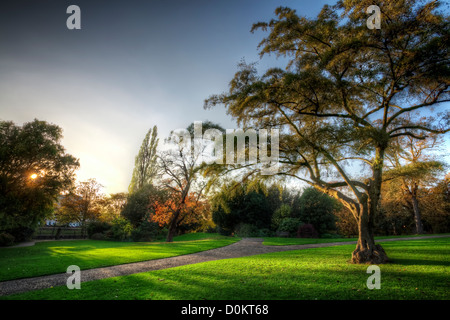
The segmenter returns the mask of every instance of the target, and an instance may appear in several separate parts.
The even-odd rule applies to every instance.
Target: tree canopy
[[[38,223],[51,214],[54,204],[61,192],[70,189],[74,180],[74,172],[79,166],[78,160],[66,152],[61,144],[62,134],[62,129],[56,125],[43,121],[35,120],[19,126],[10,121],[0,121],[0,225],[3,230],[13,235],[17,241],[22,241],[31,235]]]

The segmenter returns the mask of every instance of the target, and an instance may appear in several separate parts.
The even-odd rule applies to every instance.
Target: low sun
[[[32,179],[36,179],[37,178],[37,174],[33,174],[29,177]]]

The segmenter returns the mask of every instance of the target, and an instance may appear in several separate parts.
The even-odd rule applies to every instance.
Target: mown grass
[[[430,300],[450,299],[449,289],[450,283],[450,238],[415,240],[382,243],[392,262],[381,266],[381,289],[368,290],[366,283],[370,274],[366,273],[368,265],[356,265],[347,263],[355,245],[349,245],[273,253],[241,258],[222,260],[203,263],[82,283],[80,290],[69,290],[64,286],[3,297],[3,299],[25,299],[124,300],[128,299],[183,300],[297,300],[344,300],[389,299],[396,300],[409,299]]]
[[[322,243],[343,242],[348,242],[357,241],[359,238],[297,238],[269,237],[265,237],[263,243],[265,245],[294,245],[313,244]],[[425,235],[401,235],[399,236],[376,236],[375,239],[378,240],[388,239],[395,238],[420,237],[427,236]],[[444,235],[446,234],[441,234]],[[434,235],[429,235],[432,236]]]
[[[66,272],[67,267],[71,265],[78,265],[82,270],[87,269],[164,258],[207,250],[231,244],[239,240],[238,238],[225,237],[215,234],[203,234],[188,235],[176,237],[172,243],[156,242],[125,242],[84,240],[39,242],[30,247],[10,248],[0,248],[0,281],[31,277]]]

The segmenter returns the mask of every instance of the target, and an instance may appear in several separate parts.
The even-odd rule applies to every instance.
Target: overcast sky
[[[13,121],[19,124],[37,119],[51,122],[60,126],[64,131],[63,144],[69,153],[80,159],[81,167],[77,174],[80,180],[95,178],[106,187],[108,193],[127,191],[136,154],[148,129],[157,124],[161,141],[172,130],[185,127],[194,121],[211,120],[228,129],[237,128],[223,108],[203,110],[203,102],[209,95],[224,92],[237,69],[237,64],[243,57],[248,62],[259,61],[257,46],[265,34],[260,31],[250,34],[252,24],[259,21],[267,21],[274,17],[274,9],[281,5],[296,9],[299,14],[312,17],[316,16],[324,4],[332,1],[216,0],[80,1],[47,0],[32,1],[11,0],[0,3],[0,119]],[[67,7],[74,4],[81,8],[81,30],[70,30],[66,28]],[[262,69],[274,65],[274,58],[268,57],[259,62]]]

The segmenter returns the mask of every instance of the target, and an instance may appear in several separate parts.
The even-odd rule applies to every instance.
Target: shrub
[[[91,237],[95,234],[104,234],[109,230],[110,230],[112,226],[108,223],[106,222],[96,221],[92,221],[94,222],[90,222],[87,227],[87,231],[89,238],[93,238]]]
[[[258,229],[256,226],[249,224],[242,223],[238,225],[236,232],[239,237],[254,237],[258,236]]]
[[[10,230],[9,231],[8,233],[14,237],[14,241],[18,242],[29,241],[31,240],[33,235],[35,231],[35,229],[28,227],[24,226],[20,226]]]
[[[90,236],[90,239],[95,240],[107,240],[107,236],[103,233],[95,233]]]
[[[117,218],[112,221],[112,226],[111,230],[107,232],[107,236],[109,234],[112,239],[122,241],[126,240],[130,237],[132,229],[133,229],[131,223],[127,220],[123,218]]]
[[[218,232],[217,228],[218,230],[217,226],[208,225],[205,229],[204,232],[207,233],[216,233]]]
[[[271,237],[275,235],[275,233],[269,229],[265,228],[258,230],[258,237]]]
[[[218,225],[217,227],[217,231],[220,235],[227,236],[231,236],[233,233],[230,229],[226,228],[224,228]]]
[[[297,237],[302,238],[318,238],[319,236],[319,235],[317,231],[312,224],[304,224],[299,227],[297,233]]]
[[[158,224],[146,221],[144,221],[136,228],[131,231],[131,239],[136,242],[141,241],[147,242],[150,241],[157,239],[160,231],[159,230]]]
[[[291,236],[295,235],[298,229],[302,224],[302,222],[297,218],[283,218],[280,223],[277,231],[280,232],[289,232],[290,237]]]
[[[1,232],[0,235],[0,246],[10,246],[14,244],[15,238],[14,236],[6,232]]]
[[[278,230],[283,219],[291,217],[292,209],[290,205],[286,204],[282,204],[279,208],[274,211],[272,218],[272,226],[274,230]]]

